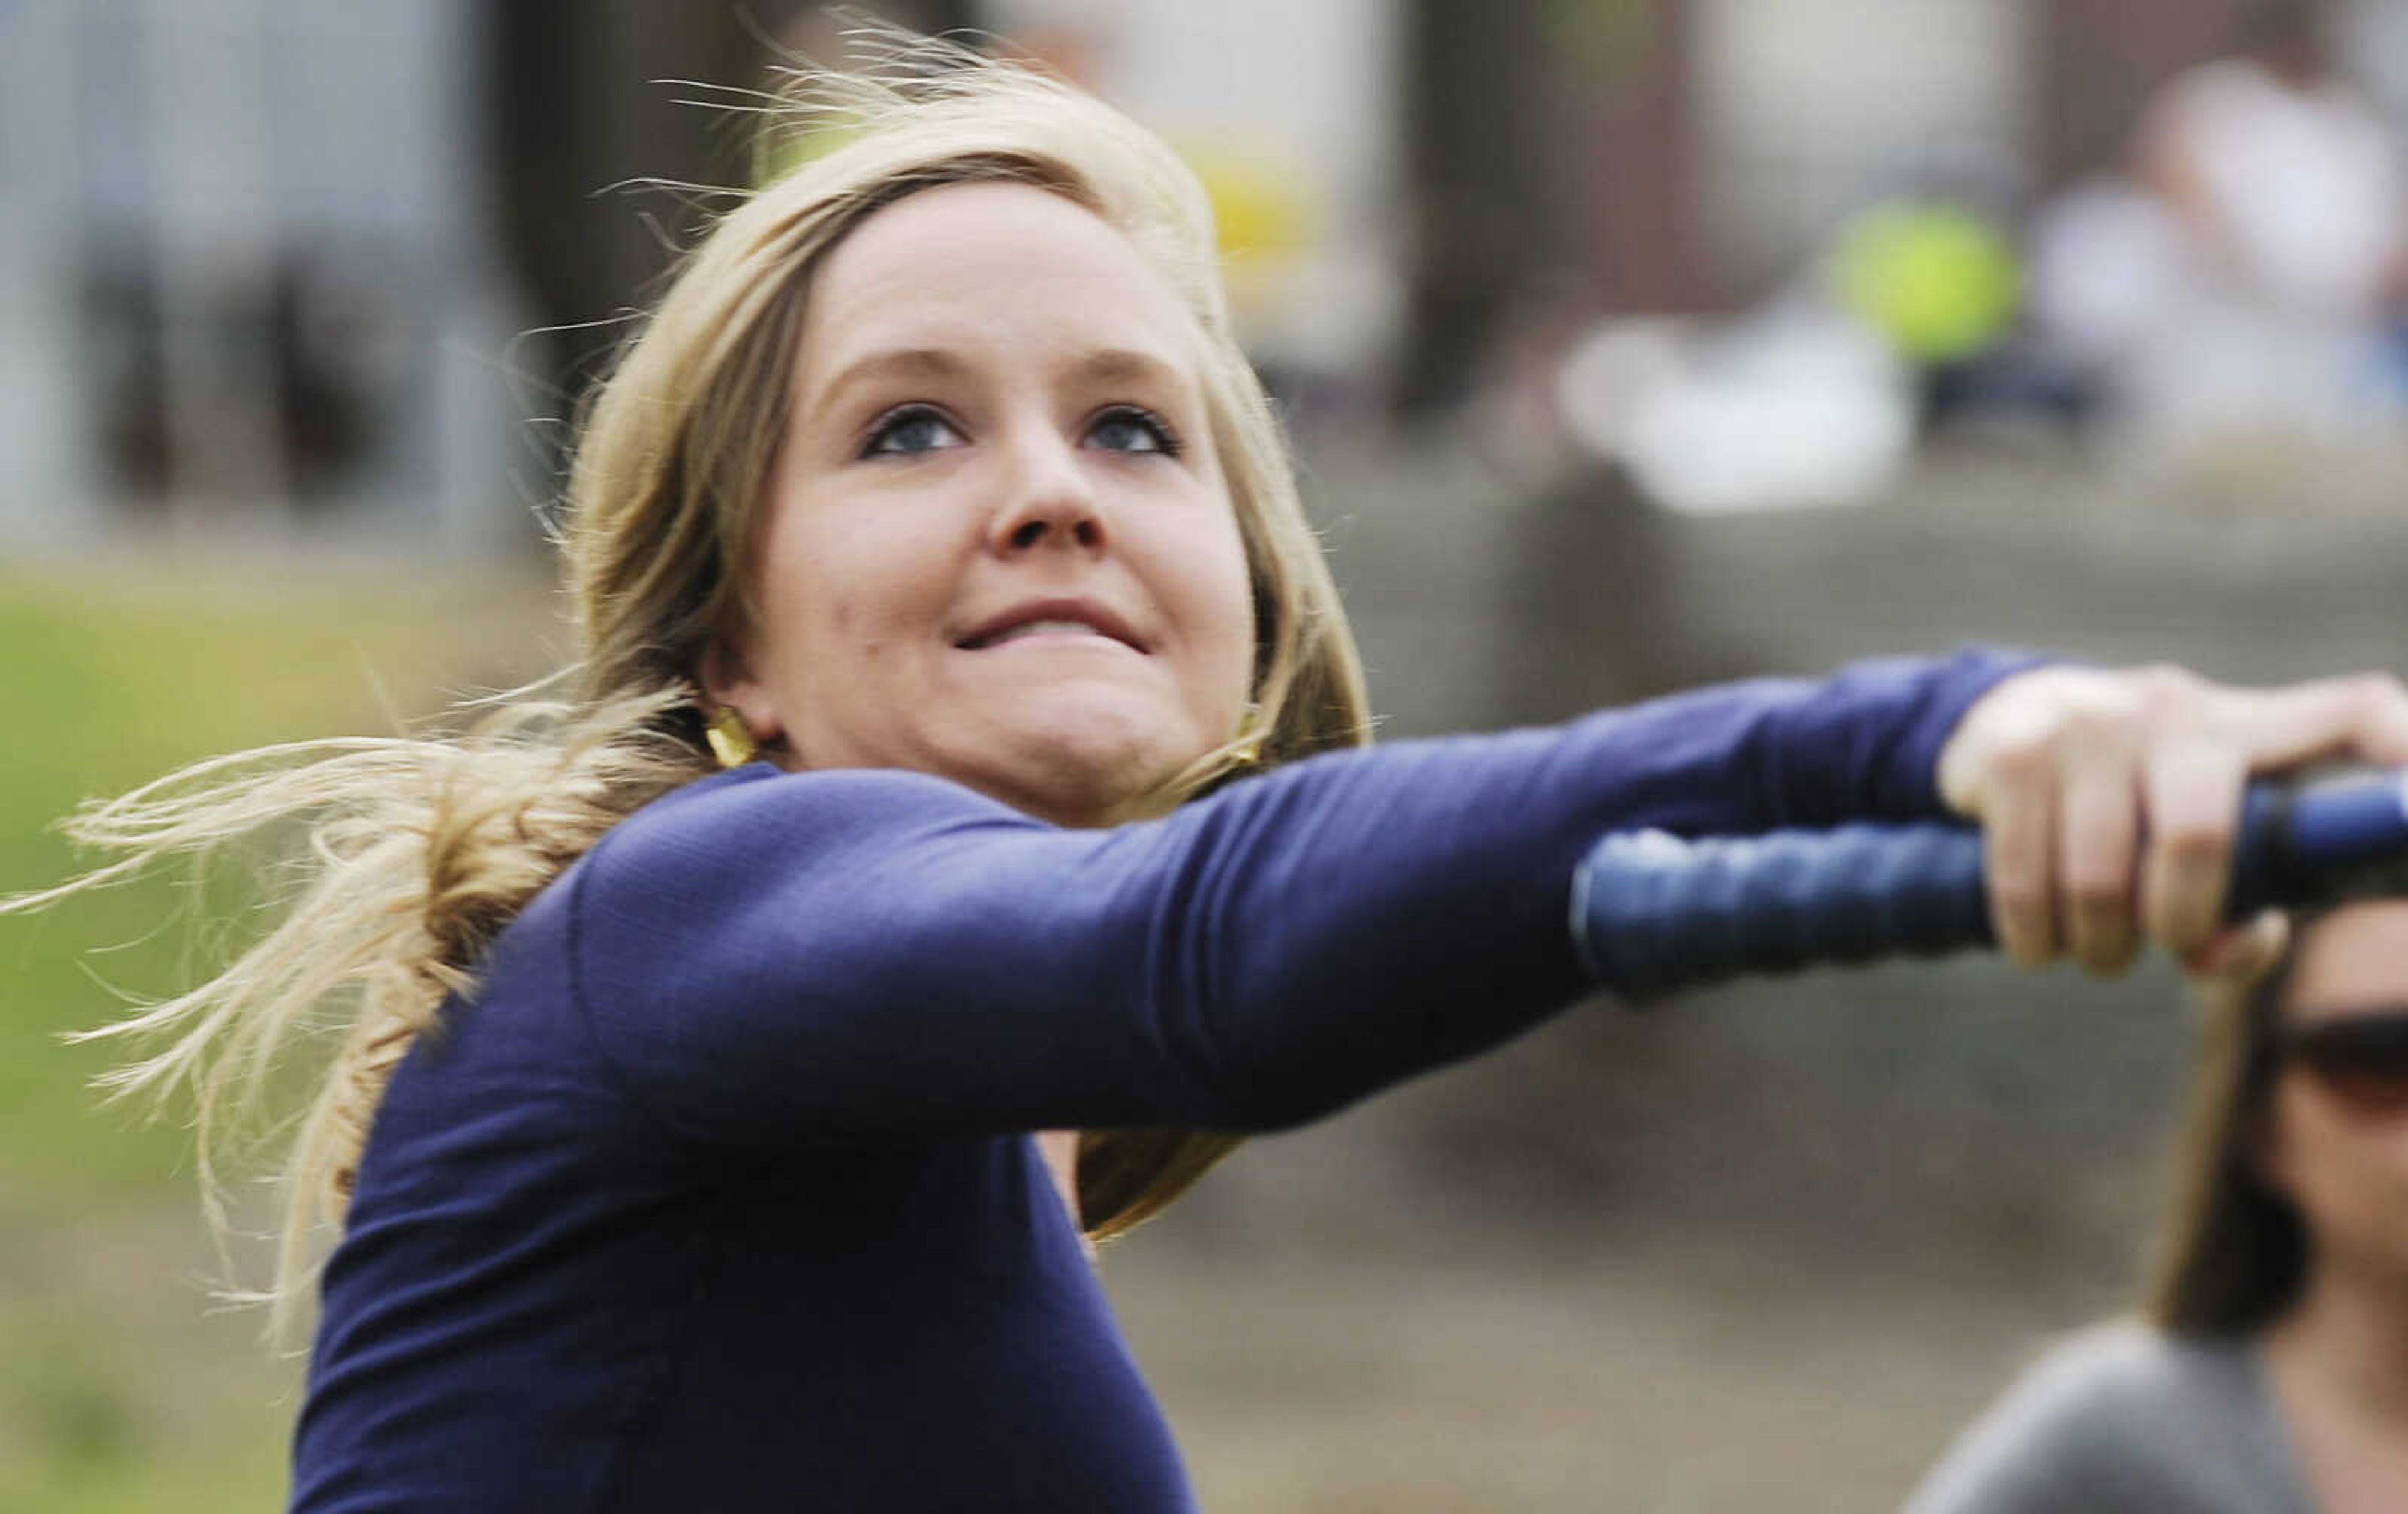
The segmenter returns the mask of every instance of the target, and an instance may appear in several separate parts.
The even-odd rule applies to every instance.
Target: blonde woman
[[[2206,1034],[2182,1140],[2174,1206],[2143,1321],[2100,1327],[2052,1351],[1960,1440],[1910,1507],[1914,1514],[2015,1514],[2078,1507],[2108,1514],[2384,1514],[2408,1506],[2408,903],[2358,903],[2300,924],[2291,945],[2255,985],[2228,984],[2209,994]]]
[[[2175,673],[2071,670],[1986,653],[1863,666],[1822,685],[1752,683],[1539,731],[1368,750],[1361,673],[1263,395],[1230,338],[1202,194],[1162,144],[1094,101],[1033,75],[928,47],[874,79],[832,79],[844,141],[727,214],[695,252],[594,405],[570,481],[564,555],[581,645],[575,694],[448,741],[350,743],[208,766],[83,815],[81,835],[124,854],[102,877],[287,815],[314,820],[316,882],[230,972],[117,1029],[170,1041],[126,1086],[191,1085],[219,1125],[288,1044],[332,1019],[342,1044],[292,1146],[280,1309],[320,1304],[292,1498],[295,1509],[1184,1509],[1192,1501],[1168,1432],[1126,1354],[1081,1245],[1159,1210],[1245,1132],[1291,1126],[1509,1037],[1588,990],[1565,929],[1570,867],[1590,839],[1620,825],[1724,831],[1955,808],[1989,828],[2000,924],[2018,956],[2119,967],[2144,936],[2210,958],[2248,949],[2213,928],[2229,814],[2244,771],[2333,747],[2408,759],[2408,697],[2383,679],[2244,694]]]

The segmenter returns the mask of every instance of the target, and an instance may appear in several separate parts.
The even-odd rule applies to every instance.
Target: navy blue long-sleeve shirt
[[[1597,834],[1641,824],[1697,834],[1936,813],[1935,755],[1964,707],[2019,660],[1971,652],[1946,661],[1863,664],[1828,682],[1732,685],[1544,730],[1397,744],[1286,766],[1153,821],[1101,831],[1061,830],[939,778],[891,770],[783,774],[761,763],[697,782],[637,812],[536,899],[495,942],[475,1002],[454,1005],[397,1071],[371,1129],[343,1238],[330,1261],[295,1456],[294,1508],[311,1511],[1182,1510],[1194,1507],[1177,1456],[1027,1132],[1137,1125],[1264,1132],[1315,1118],[1391,1083],[1498,1044],[1586,990],[1566,927],[1570,870]]]

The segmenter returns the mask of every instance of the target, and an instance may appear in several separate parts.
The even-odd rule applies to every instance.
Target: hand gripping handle
[[[1726,978],[1900,956],[1928,956],[1995,944],[1985,900],[1981,834],[1971,827],[1935,822],[1684,840],[1660,831],[1614,832],[1598,842],[1575,872],[1570,907],[1575,944],[1597,983],[1641,1002]],[[2375,895],[2408,895],[2408,771],[2300,788],[2255,784],[2246,794],[2237,837],[2227,917],[2241,921],[2268,907],[2303,907]]]

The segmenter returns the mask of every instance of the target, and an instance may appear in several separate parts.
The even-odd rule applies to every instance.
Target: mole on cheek
[[[870,618],[861,613],[858,604],[851,596],[833,597],[829,604],[830,619],[836,641],[852,646],[856,654],[866,658],[875,658],[882,655],[884,642],[877,630],[868,623]]]

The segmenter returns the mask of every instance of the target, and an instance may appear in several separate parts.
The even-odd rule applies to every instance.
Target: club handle
[[[1936,822],[1776,831],[1756,836],[1683,840],[1658,830],[1612,833],[1597,844],[1574,873],[1571,916],[1576,943],[1596,981],[1634,1002],[1651,1000],[1727,978],[1901,956],[1929,956],[1992,945],[1980,833],[1970,827]],[[2294,907],[2355,894],[2408,892],[2408,773],[2297,789],[2255,784],[2243,797],[2227,915],[2240,921],[2267,907]]]

